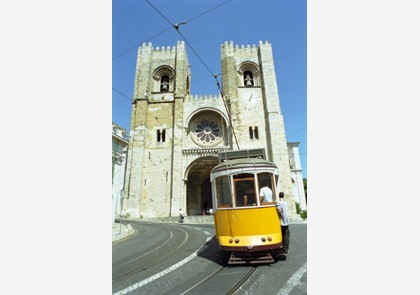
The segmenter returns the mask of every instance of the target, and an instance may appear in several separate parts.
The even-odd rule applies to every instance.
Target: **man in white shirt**
[[[288,217],[288,208],[287,204],[284,200],[284,193],[280,191],[279,195],[280,201],[276,203],[276,207],[281,219],[281,228],[283,239],[283,246],[282,250],[286,253],[288,252],[290,240],[289,222]]]
[[[260,202],[273,202],[272,190],[266,185],[260,189]]]

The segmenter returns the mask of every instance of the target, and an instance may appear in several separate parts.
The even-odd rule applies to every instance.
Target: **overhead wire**
[[[178,29],[179,29],[180,25],[186,24],[212,11],[226,4],[233,0],[228,0],[193,17],[184,22],[178,23],[179,24],[174,24],[149,1],[147,0],[145,1],[162,16],[171,26],[143,41],[114,57],[113,56],[113,60],[132,50],[136,48],[141,44],[171,29],[171,28],[175,28],[181,36],[187,43],[194,52],[199,59],[210,73],[212,77],[216,77],[213,73],[209,68],[204,62],[194,49],[188,42],[184,36],[180,33]],[[273,57],[272,59],[274,62],[274,59],[287,56],[301,53],[306,51],[306,49],[302,50],[298,50],[284,55]],[[206,76],[208,77],[201,78],[195,81],[206,79],[211,76]],[[303,86],[298,86],[301,87]]]
[[[133,102],[132,99],[120,91],[113,87],[112,89],[122,95],[127,101],[128,102],[132,103]],[[290,137],[306,129],[306,127],[301,129],[300,129],[286,136],[286,138]],[[300,110],[296,110],[294,111],[284,112],[281,114],[285,115],[290,113],[293,112],[302,111]],[[124,99],[123,101],[113,102],[116,103],[121,103],[126,102]],[[223,101],[225,108],[227,107],[224,98]],[[154,118],[158,123],[162,123],[159,120],[154,117]],[[230,119],[232,118],[228,117],[229,121],[229,124],[233,124],[232,123]],[[221,95],[222,95],[223,98],[223,92]],[[222,89],[218,89],[219,91]],[[285,91],[284,89],[283,93]],[[291,89],[286,89],[289,90]],[[145,110],[144,107],[143,109]],[[279,92],[281,92],[280,90]]]
[[[169,19],[158,10],[152,3],[147,0],[146,1],[171,25],[167,28],[147,39],[139,43],[135,46],[130,48],[123,52],[112,58],[112,60],[114,60],[123,55],[136,48],[141,44],[156,37],[161,34],[173,28],[174,28],[180,33],[178,30],[180,25],[182,25],[190,22],[216,9],[233,0],[228,0],[220,4],[201,13],[189,19],[185,22],[181,22],[175,25],[171,23]],[[183,38],[194,52],[197,56],[210,72],[213,77],[219,75],[219,74],[215,75],[212,73],[208,67],[195,51],[185,38],[181,35]],[[124,97],[128,99],[132,104],[132,99],[120,91],[113,87],[112,89],[120,94]],[[160,123],[158,119],[154,117],[155,120]],[[121,101],[117,103],[120,103],[125,101]]]
[[[145,42],[149,41],[150,40],[167,31],[173,28],[171,27],[169,27],[160,32],[145,40],[139,43],[123,52],[112,58],[112,60],[114,60],[127,53],[134,49],[138,48],[138,46]]]
[[[172,28],[174,28],[187,44],[209,73],[215,78],[216,84],[221,95],[228,117],[229,121],[238,149],[240,149],[236,135],[231,117],[224,95],[223,90],[217,78],[221,74],[214,74],[213,72],[200,56],[194,48],[186,38],[179,30],[180,26],[188,23],[216,9],[226,4],[232,0],[226,1],[184,22],[174,24],[155,6],[148,0],[145,1],[163,18],[168,22],[171,26],[149,38],[149,40],[167,31]],[[302,50],[293,52],[281,56],[273,57],[272,59],[283,57],[300,53],[307,50]],[[124,54],[137,47],[133,47],[113,58],[113,60]],[[291,88],[284,90],[279,90],[278,93],[298,88],[305,87],[303,86],[299,86],[297,87]],[[113,89],[127,98],[129,98],[121,92],[114,88]],[[200,80],[208,78],[209,76],[199,79]]]
[[[217,81],[217,75],[213,73],[203,60],[198,54],[192,46],[186,39],[182,33],[180,32],[178,28],[176,28],[176,30],[184,40],[189,46],[195,54],[197,57],[202,63],[212,76],[216,78]]]
[[[178,29],[180,25],[186,24],[214,10],[226,4],[233,0],[228,0],[193,17],[184,22],[179,23],[174,25],[170,20],[153,5],[150,1],[146,0],[170,25],[169,27],[147,39],[143,41],[121,53],[113,58],[113,60],[119,57],[136,48],[141,44],[148,41],[169,30],[172,28],[176,29],[194,52],[195,54],[211,74],[211,75],[194,80],[193,82],[201,81],[210,77],[216,77],[213,73],[209,68],[204,62],[194,49],[188,42],[184,36],[180,33]],[[274,57],[271,59],[274,63],[274,59],[302,53],[307,51],[305,48],[304,50],[300,50],[292,52],[282,55]],[[282,92],[290,90],[294,88],[290,88],[285,90],[279,90],[279,92]],[[298,88],[305,86],[299,86],[295,88]]]
[[[275,59],[280,58],[286,57],[297,54],[302,53],[308,51],[305,49],[303,50],[301,50],[292,52],[282,55],[273,57],[273,58],[266,60],[275,62]],[[215,76],[211,75],[207,75],[209,76],[206,76],[192,80],[191,83],[204,80]],[[284,90],[279,89],[279,92],[283,92],[295,89],[295,88],[299,88],[307,86],[305,85],[301,85],[303,86],[298,86],[293,88],[289,88]],[[217,74],[220,75],[221,73]]]
[[[239,145],[234,128],[230,112],[227,106],[226,101],[224,97],[223,91],[217,78],[219,74],[214,74],[204,61],[196,51],[194,48],[188,41],[183,34],[179,31],[179,26],[187,24],[187,22],[183,22],[175,24],[174,24],[157,8],[148,0],[146,0],[147,4],[148,2],[152,8],[157,11],[159,15],[160,15],[174,28],[187,44],[191,49],[204,66],[215,79],[216,80],[216,84],[221,95],[226,111],[233,134],[236,144],[238,149],[240,149]],[[224,2],[224,4],[225,4],[231,0]],[[217,6],[220,7],[221,5]],[[201,14],[202,15],[205,13]]]
[[[192,80],[191,83],[199,81],[212,77],[215,77],[213,75],[210,75],[196,79]],[[219,75],[222,73],[217,74]]]
[[[123,93],[122,92],[118,90],[113,87],[112,89],[120,94],[124,97],[128,99],[126,100],[129,100],[132,105],[133,101],[133,100]],[[153,117],[158,123],[162,125],[162,121],[161,123],[157,117]],[[146,111],[148,110],[146,109],[140,105],[139,106],[139,107]],[[120,101],[118,102],[114,102],[117,103],[121,103],[126,101]]]
[[[204,12],[186,21],[188,22],[186,23],[190,22],[195,19],[204,15],[205,14],[206,14],[224,5],[233,0],[228,0],[224,2]]]
[[[306,129],[307,129],[307,127],[303,127],[305,128],[302,128],[292,133],[287,135],[286,138],[287,138],[300,132]]]
[[[150,1],[146,0],[146,2],[160,14],[171,26],[174,26],[172,22],[155,7]]]
[[[131,51],[134,49],[138,48],[138,46],[156,37],[169,30],[174,27],[173,26],[171,22],[171,26],[170,26],[158,33],[138,43],[134,46],[113,57],[112,60],[114,60]],[[186,23],[190,22],[214,10],[233,0],[229,0],[220,4],[201,13],[193,17],[186,21]]]
[[[124,97],[127,98],[131,103],[132,101],[133,100],[122,92],[113,87],[112,88],[112,89],[120,94]],[[122,100],[121,102],[123,102]]]
[[[172,28],[175,28],[177,31],[192,50],[200,61],[201,61],[207,70],[208,70],[212,77],[214,77],[218,84],[217,77],[219,74],[214,74],[207,65],[204,61],[198,54],[192,46],[186,39],[179,30],[180,26],[188,23],[214,10],[226,4],[233,0],[228,0],[197,15],[196,16],[189,19],[187,21],[174,24],[158,9],[153,5],[150,1],[146,0],[147,3],[171,25],[171,26],[149,38],[135,46],[114,57],[113,60],[134,49],[137,48],[138,45],[143,43],[155,37]]]
[[[179,30],[180,26],[188,23],[187,21],[174,24],[156,7],[148,0],[146,0],[147,4],[148,2],[152,8],[160,15],[174,28],[187,44],[191,49],[204,66],[209,72],[212,76],[216,76],[215,75],[210,69],[204,61],[195,50],[185,37]]]

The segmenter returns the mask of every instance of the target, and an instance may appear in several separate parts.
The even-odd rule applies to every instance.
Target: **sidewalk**
[[[127,224],[127,225],[120,223],[120,221],[115,221],[112,228],[112,240],[113,242],[121,240],[126,238],[135,233],[135,231],[132,227],[131,224]]]
[[[161,217],[155,218],[133,219],[121,219],[125,223],[121,223],[120,224],[121,220],[117,218],[113,224],[112,233],[112,241],[114,242],[125,239],[135,233],[135,231],[129,222],[131,221],[135,222],[144,221],[154,222],[173,223],[179,223],[179,217],[177,216],[175,217]],[[185,216],[184,224],[213,224],[213,216],[208,215],[204,216]]]

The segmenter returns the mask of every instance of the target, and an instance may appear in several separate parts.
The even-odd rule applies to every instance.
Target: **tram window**
[[[252,206],[256,206],[257,203],[256,198],[254,183],[254,174],[243,173],[243,174],[234,175],[235,195],[235,201],[236,207]]]
[[[276,198],[276,194],[275,187],[273,184],[273,178],[271,173],[259,173],[258,176],[258,183],[259,189],[260,191],[262,187],[267,186],[271,189],[272,192],[273,202]]]
[[[232,202],[231,193],[228,176],[221,176],[216,179],[217,200],[217,208],[232,207]]]

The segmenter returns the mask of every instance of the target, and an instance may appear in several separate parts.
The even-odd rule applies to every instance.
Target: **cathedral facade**
[[[191,76],[190,67],[184,42],[180,41],[173,47],[153,47],[151,43],[143,45],[138,49],[128,155],[125,184],[123,212],[131,217],[138,218],[177,216],[180,208],[187,215],[199,215],[207,207],[211,207],[210,171],[218,163],[218,152],[243,149],[263,149],[267,158],[279,167],[280,175],[277,185],[277,191],[284,191],[292,215],[296,212],[295,201],[302,197],[297,196],[292,174],[293,168],[290,162],[288,146],[286,140],[284,122],[280,105],[271,45],[260,41],[259,45],[236,46],[227,42],[221,45],[221,61],[222,69],[220,94],[214,95],[190,95]]]

